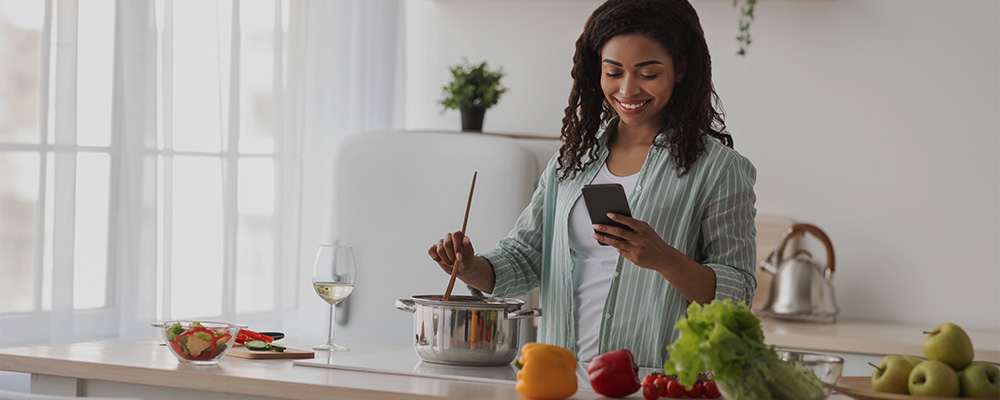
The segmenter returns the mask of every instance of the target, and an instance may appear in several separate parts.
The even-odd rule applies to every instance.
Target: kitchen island
[[[313,367],[296,365],[290,360],[262,360],[235,358],[227,355],[216,367],[181,366],[159,339],[138,339],[5,349],[0,350],[0,370],[32,373],[32,391],[36,393],[85,396],[136,397],[148,400],[188,398],[209,399],[413,399],[520,399],[513,381],[455,377],[451,378],[418,376]],[[332,357],[373,357],[406,350],[401,347],[353,344],[349,353],[335,353]],[[604,398],[582,386],[572,399],[591,399]],[[317,352],[315,361],[323,362],[329,357],[327,352]],[[849,397],[835,394],[829,398],[843,400]],[[640,399],[642,394],[636,393],[628,398]]]
[[[226,356],[217,367],[201,367],[179,364],[160,339],[138,339],[4,349],[0,349],[0,370],[30,373],[33,393],[90,396],[140,397],[146,400],[188,398],[212,399],[327,399],[332,397],[349,399],[518,399],[511,370],[493,367],[491,379],[463,376],[429,365],[433,371],[429,374],[414,365],[415,356],[410,347],[379,345],[349,344],[351,351],[343,353],[316,352],[316,358],[309,360],[255,360]],[[886,353],[921,355],[922,331],[930,327],[842,319],[833,325],[762,318],[766,343],[779,347],[838,355],[846,359],[844,376],[870,375],[871,368],[865,362],[879,359]],[[976,359],[1000,364],[1000,331],[968,330],[976,350]],[[307,367],[301,364],[350,364],[349,360],[382,360],[369,366],[351,369]],[[602,398],[587,387],[582,386],[573,399],[591,399]],[[293,348],[309,349],[307,345],[285,339],[283,343]],[[398,357],[400,364],[392,371],[386,371],[385,364]],[[842,400],[849,397],[835,393],[829,399]],[[641,395],[637,393],[629,398],[640,399]]]

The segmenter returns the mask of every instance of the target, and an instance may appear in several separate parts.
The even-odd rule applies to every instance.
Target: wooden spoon
[[[478,171],[475,171],[473,177],[464,218],[462,227],[463,237],[466,230],[467,223],[476,180]],[[442,299],[444,301],[449,301],[451,293],[453,289],[457,275],[457,272],[459,268],[458,262],[456,262],[453,268],[447,288]],[[458,243],[457,245],[461,250],[462,243]]]

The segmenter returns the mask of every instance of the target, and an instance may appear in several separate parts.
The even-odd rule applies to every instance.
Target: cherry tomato
[[[645,400],[655,400],[659,398],[659,390],[655,384],[651,384],[643,387],[642,395]]]
[[[654,374],[647,375],[642,381],[641,386],[645,387],[654,384],[655,386],[654,382],[658,377],[655,372]]]
[[[719,398],[721,394],[717,386],[715,381],[710,380],[703,382],[703,393],[706,398],[714,399]]]
[[[660,397],[667,397],[666,387],[671,378],[664,376],[659,376],[654,381],[654,385],[658,388]]]
[[[690,398],[697,398],[701,397],[702,393],[702,383],[700,382],[695,382],[690,390],[686,390],[686,395]]]
[[[674,398],[679,398],[685,395],[686,392],[684,386],[679,383],[676,379],[668,381],[665,388],[668,396]]]

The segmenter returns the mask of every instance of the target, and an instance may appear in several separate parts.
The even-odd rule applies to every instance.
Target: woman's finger
[[[451,266],[454,262],[454,253],[449,251],[450,246],[448,243],[449,238],[447,236],[440,240],[438,246],[438,253],[442,261],[443,262]]]
[[[633,230],[637,230],[640,221],[633,218],[621,214],[613,213],[608,213],[607,216],[613,221],[624,225]]]
[[[471,240],[466,236],[463,240],[463,254],[466,256],[474,256],[475,254],[474,249],[472,245]]]
[[[428,250],[428,254],[432,260],[439,263],[442,261],[438,253],[438,248],[437,244],[431,246]]]
[[[609,225],[600,224],[596,224],[592,226],[594,230],[616,236],[623,239],[625,241],[629,241],[633,240],[634,232],[626,229]]]

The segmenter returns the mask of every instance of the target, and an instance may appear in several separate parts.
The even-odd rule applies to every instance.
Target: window
[[[0,255],[0,345],[73,341],[120,336],[122,331],[164,318],[274,318],[275,311],[295,306],[295,267],[296,254],[288,249],[297,247],[300,138],[287,121],[288,71],[298,64],[288,56],[289,0],[210,1],[164,0],[153,2],[104,0],[31,2],[0,0]]]

